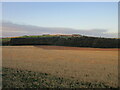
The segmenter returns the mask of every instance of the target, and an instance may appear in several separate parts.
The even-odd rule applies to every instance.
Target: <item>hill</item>
[[[3,38],[2,41],[2,45],[48,45],[63,46],[81,47],[86,47],[101,48],[119,48],[119,44],[118,46],[119,43],[118,43],[120,39],[113,38],[109,38],[97,37],[83,36],[78,34],[66,35],[62,35],[58,34],[56,35],[52,35],[47,34],[47,35],[31,36],[25,36],[10,38]]]

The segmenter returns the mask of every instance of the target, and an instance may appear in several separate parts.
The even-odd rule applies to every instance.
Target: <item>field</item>
[[[2,46],[2,53],[3,73],[3,86],[6,87],[27,87],[34,87],[34,85],[29,86],[31,78],[28,81],[29,76],[33,78],[31,79],[38,84],[35,87],[69,87],[68,88],[72,86],[73,87],[87,87],[85,88],[92,87],[105,87],[103,88],[110,87],[114,88],[118,87],[118,50],[116,49],[112,49],[86,48],[72,47],[52,46]],[[45,81],[47,81],[47,85],[43,82],[42,84],[41,80],[43,76]],[[25,83],[20,82],[22,80],[23,77],[25,82],[25,79],[27,83]],[[18,81],[20,83],[14,83]],[[18,78],[17,74],[18,75],[20,76]]]

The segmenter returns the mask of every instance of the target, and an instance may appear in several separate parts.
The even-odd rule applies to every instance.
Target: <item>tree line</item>
[[[27,38],[11,38],[11,40],[9,42],[5,43],[2,44],[4,45],[8,44],[6,45],[52,45],[61,46],[65,46],[80,47],[86,47],[101,48],[118,48],[120,47],[118,42],[119,42],[120,39],[105,38],[91,37],[84,36],[78,37],[66,37],[68,36],[64,37],[57,36],[55,37],[43,37],[33,38],[35,37],[29,38],[31,37]]]

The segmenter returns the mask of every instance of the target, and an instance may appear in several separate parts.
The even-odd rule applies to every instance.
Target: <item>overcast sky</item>
[[[71,34],[75,33],[87,35],[109,37],[117,37],[118,27],[118,3],[116,2],[55,2],[21,2],[17,3],[13,2],[5,2],[7,3],[3,3],[3,14],[2,12],[3,18],[3,37],[12,36],[32,35],[37,35],[47,33],[53,34],[52,33],[56,34],[58,33],[67,34]]]

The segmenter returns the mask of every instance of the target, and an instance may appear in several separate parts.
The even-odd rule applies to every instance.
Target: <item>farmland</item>
[[[2,46],[2,51],[3,75],[3,86],[6,87],[35,87],[33,85],[36,87],[52,87],[54,88],[55,86],[67,88],[74,87],[82,87],[86,88],[93,87],[98,87],[100,88],[105,87],[103,88],[110,87],[114,88],[118,87],[118,49],[114,49],[86,48],[74,47],[54,46]],[[27,76],[36,81],[32,82],[37,84],[38,85],[34,84],[30,85],[30,82],[27,77],[24,76]],[[24,78],[24,82],[22,84],[23,79],[21,78]],[[41,82],[42,77],[44,82]],[[18,83],[14,83],[18,81],[20,82]],[[45,83],[47,80],[47,84]]]

